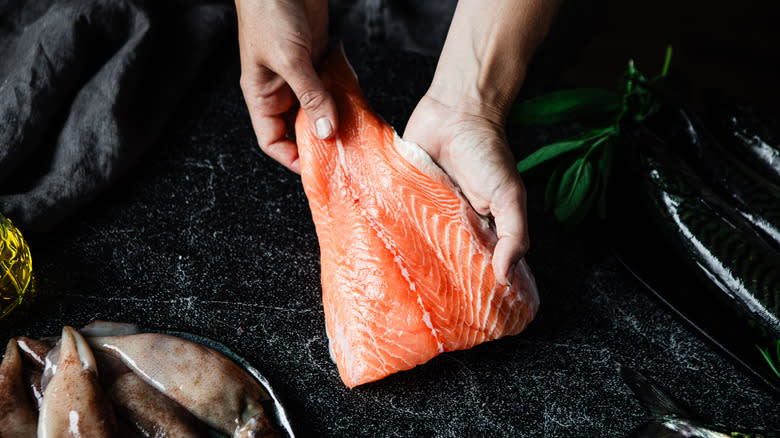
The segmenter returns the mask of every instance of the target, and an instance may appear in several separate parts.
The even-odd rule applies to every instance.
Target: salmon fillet
[[[321,74],[323,82],[334,97],[339,110],[339,127],[336,137],[326,141],[317,138],[305,113],[299,110],[296,127],[303,186],[308,199],[319,242],[321,254],[322,298],[331,355],[346,386],[351,387],[380,379],[392,373],[413,368],[444,352],[464,349],[523,330],[536,314],[539,302],[534,278],[524,260],[518,263],[509,288],[496,282],[490,259],[498,238],[488,219],[478,215],[448,177],[419,146],[401,139],[390,126],[371,110],[361,90],[356,76],[341,50],[332,50],[325,60]]]

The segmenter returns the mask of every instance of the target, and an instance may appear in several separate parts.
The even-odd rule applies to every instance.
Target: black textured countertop
[[[676,319],[621,267],[597,235],[568,233],[551,222],[541,207],[542,188],[529,182],[532,249],[527,257],[539,286],[542,307],[526,332],[465,351],[442,354],[425,365],[349,391],[341,382],[328,354],[320,296],[318,244],[300,179],[262,154],[258,149],[238,85],[238,56],[233,44],[228,44],[201,78],[162,139],[120,184],[49,234],[28,234],[33,256],[37,296],[7,325],[0,326],[0,342],[21,334],[36,336],[57,334],[63,324],[79,326],[96,319],[134,322],[146,328],[186,331],[217,340],[254,364],[280,393],[299,436],[525,436],[570,437],[624,436],[644,421],[644,412],[618,373],[619,366],[630,366],[653,378],[702,415],[732,426],[780,429],[780,405],[770,395]],[[370,101],[387,120],[400,127],[427,85],[434,66],[433,59],[379,48],[348,50]],[[517,153],[527,153],[526,146],[513,141]]]

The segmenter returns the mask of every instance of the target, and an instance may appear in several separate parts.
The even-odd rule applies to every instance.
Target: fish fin
[[[82,368],[91,372],[97,375],[97,367],[94,356],[87,342],[81,334],[76,330],[69,326],[64,326],[62,333],[62,343],[60,347],[60,362],[64,357],[76,360],[81,363]]]
[[[18,349],[18,342],[13,338],[8,341],[2,362],[0,362],[0,374],[9,373],[15,374],[21,372],[22,365],[21,364],[21,356]]]
[[[49,343],[34,339],[22,336],[14,338],[16,340],[19,350],[26,359],[35,366],[41,369],[45,366],[45,358],[52,347]]]
[[[661,388],[649,379],[637,371],[627,367],[621,367],[621,373],[625,382],[637,396],[641,404],[651,415],[655,419],[661,419],[672,416],[690,418],[692,417],[688,409],[665,393]]]
[[[43,372],[41,380],[41,387],[44,392],[47,387],[49,382],[53,376],[56,371],[57,366],[59,362],[60,348],[60,344],[59,339],[56,344],[52,347],[46,355],[44,359],[44,365]]]

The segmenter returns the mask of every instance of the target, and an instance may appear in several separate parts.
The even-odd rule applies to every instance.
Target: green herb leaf
[[[672,47],[671,45],[667,45],[663,67],[659,77],[663,78],[663,77],[667,76],[670,67],[672,54]]]
[[[775,359],[774,361],[769,351],[769,348],[763,348],[757,345],[756,346],[762,355],[773,372],[780,378],[780,370],[777,368],[780,367],[780,339],[778,339],[776,347],[777,365],[776,367],[775,363]]]
[[[601,191],[597,207],[597,213],[601,219],[605,219],[607,214],[607,202],[608,184],[611,174],[616,151],[617,142],[613,139],[606,142],[599,165],[599,172],[601,175]]]
[[[575,226],[581,223],[587,216],[596,200],[599,196],[603,189],[600,179],[594,179],[594,182],[591,186],[586,197],[570,214],[565,223],[569,226]]]
[[[522,173],[545,162],[558,156],[579,148],[587,144],[592,139],[588,138],[581,138],[581,139],[561,141],[544,146],[534,152],[518,163],[517,168],[520,173]]]
[[[517,168],[520,174],[543,163],[559,156],[582,147],[591,142],[598,144],[603,141],[605,137],[612,135],[616,132],[614,126],[609,126],[606,128],[594,130],[577,139],[560,141],[541,147],[518,163]]]
[[[560,181],[563,174],[568,165],[565,163],[560,163],[553,171],[547,183],[545,191],[545,208],[551,208],[554,204],[558,189],[560,185]]]
[[[570,217],[585,199],[589,191],[592,182],[593,166],[591,162],[579,157],[563,174],[555,203],[554,214],[557,220],[564,222]]]
[[[620,97],[617,93],[601,89],[590,89],[584,88],[558,91],[524,101],[514,105],[507,119],[512,123],[522,125],[546,125],[577,120],[587,117],[592,117],[616,113],[620,108]]]

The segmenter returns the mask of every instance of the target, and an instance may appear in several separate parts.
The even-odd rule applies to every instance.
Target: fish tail
[[[690,411],[679,402],[675,400],[664,392],[660,387],[636,370],[626,367],[621,367],[621,372],[623,379],[636,395],[639,399],[641,404],[645,407],[654,418],[665,418],[669,416],[684,417],[691,417]]]
[[[704,422],[692,415],[690,410],[667,394],[656,384],[637,371],[626,367],[621,367],[621,373],[625,382],[632,390],[651,417],[649,421],[641,426],[630,434],[628,438],[765,438],[780,437],[779,431],[757,430],[738,430],[730,429]]]
[[[669,429],[661,423],[651,421],[641,426],[630,434],[628,438],[688,438],[692,436],[681,432]],[[702,435],[692,435],[698,437]]]
[[[699,429],[689,410],[680,402],[675,400],[663,391],[659,386],[637,371],[627,367],[621,367],[621,374],[624,381],[636,395],[640,403],[650,415],[650,420],[632,432],[628,437],[633,438],[669,438],[706,436],[696,433]]]

